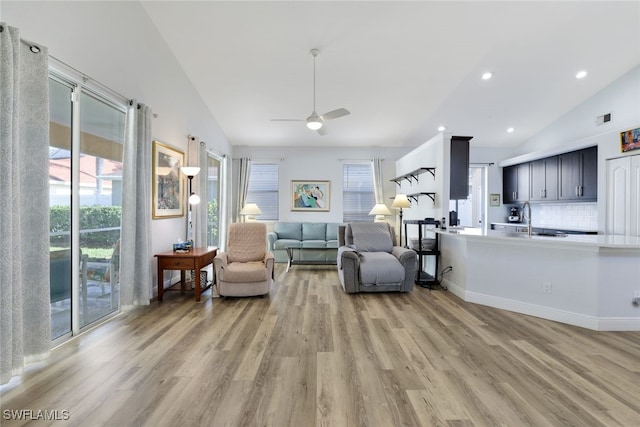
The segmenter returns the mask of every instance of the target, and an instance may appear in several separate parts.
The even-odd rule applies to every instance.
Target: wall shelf
[[[433,202],[435,206],[435,201],[436,193],[434,192],[421,192],[417,193],[407,194],[407,198],[409,198],[416,201],[417,204],[418,202],[418,197],[421,196],[426,196],[430,198]]]
[[[399,187],[403,180],[407,180],[410,183],[415,180],[416,184],[418,181],[418,177],[422,174],[427,172],[431,174],[435,181],[435,167],[423,167],[410,172],[405,174],[391,179],[390,181],[395,182]]]

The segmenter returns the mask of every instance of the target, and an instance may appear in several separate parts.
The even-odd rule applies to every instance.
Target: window
[[[221,159],[208,155],[207,176],[207,246],[219,246],[220,222],[221,180],[222,176]]]
[[[277,221],[279,217],[279,182],[278,178],[279,168],[279,164],[253,163],[251,165],[246,203],[256,203],[262,212],[262,215],[255,216],[257,220],[272,220]]]
[[[344,164],[343,169],[343,222],[372,221],[373,217],[368,214],[375,204],[375,199],[372,166],[370,162],[366,163],[354,163]]]

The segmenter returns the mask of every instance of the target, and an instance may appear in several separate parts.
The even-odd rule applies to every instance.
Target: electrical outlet
[[[634,294],[634,299],[636,298],[640,298],[640,291],[635,291]]]
[[[543,293],[546,294],[552,294],[552,284],[549,282],[543,282],[542,289]]]

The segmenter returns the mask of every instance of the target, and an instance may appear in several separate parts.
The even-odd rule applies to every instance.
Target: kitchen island
[[[525,233],[508,233],[490,230],[486,232],[473,228],[439,230],[442,269],[452,265],[453,270],[444,277],[442,283],[463,300],[596,330],[640,330],[640,306],[632,304],[635,293],[640,291],[640,237],[612,235],[566,235],[559,237],[537,235],[529,236]]]

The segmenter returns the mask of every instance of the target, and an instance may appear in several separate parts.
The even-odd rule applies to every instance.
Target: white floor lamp
[[[200,197],[192,191],[192,179],[199,173],[200,169],[199,167],[182,167],[181,172],[186,175],[189,181],[188,190],[188,220],[187,237],[187,241],[193,244],[194,240],[193,235],[193,228],[192,205],[196,205],[200,203]]]

